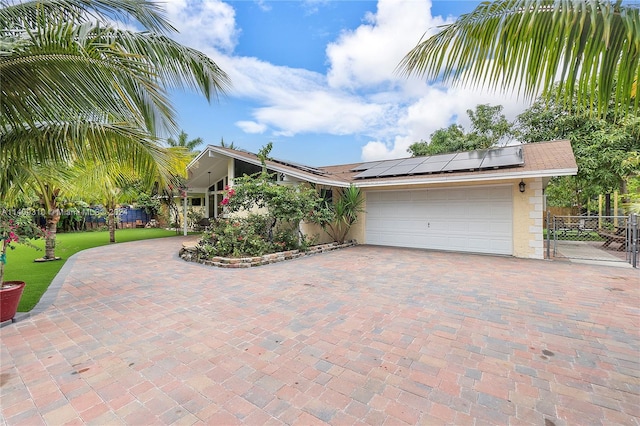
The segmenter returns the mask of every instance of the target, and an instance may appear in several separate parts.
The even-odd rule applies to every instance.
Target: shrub
[[[201,239],[198,245],[198,251],[202,258],[209,258],[213,256],[238,257],[247,256],[260,256],[273,251],[273,245],[266,240],[265,236],[266,228],[266,218],[260,215],[250,215],[246,218],[220,219],[213,222],[209,228],[203,232]]]

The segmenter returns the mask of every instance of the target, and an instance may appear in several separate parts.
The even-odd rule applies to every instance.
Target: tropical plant
[[[230,143],[226,143],[223,138],[221,138],[220,145],[220,147],[231,149],[238,149],[237,145],[236,147],[233,141]]]
[[[156,135],[176,128],[175,113],[169,101],[168,91],[174,88],[195,89],[211,101],[229,85],[228,77],[214,62],[201,52],[180,45],[164,34],[174,31],[156,4],[142,0],[44,0],[19,3],[0,0],[0,72],[3,81],[0,108],[0,164],[0,196],[14,184],[15,176],[25,164],[64,163],[72,161],[117,161],[130,164],[138,171],[157,169],[162,177],[167,176],[167,154]],[[142,32],[123,30],[104,24],[115,17],[134,20],[146,30]]]
[[[12,186],[4,193],[5,199],[9,205],[14,206],[21,195],[31,193],[35,195],[42,210],[45,221],[46,236],[45,241],[45,253],[42,260],[56,260],[60,258],[55,256],[56,236],[58,224],[61,218],[61,209],[59,203],[65,183],[73,179],[68,164],[60,163],[49,160],[43,163],[33,164],[26,163],[21,167],[14,170],[12,178]]]
[[[364,200],[358,187],[351,185],[349,187],[342,189],[334,203],[327,203],[328,215],[322,215],[322,210],[310,216],[313,221],[320,224],[324,231],[335,241],[341,244],[345,241],[347,235],[350,229],[356,222],[360,213],[364,211],[363,207]]]
[[[188,139],[188,135],[183,129],[178,136],[178,140],[171,138],[171,137],[167,139],[167,143],[169,146],[174,148],[178,147],[183,148],[190,152],[194,152],[195,148],[203,143],[203,139],[199,137],[191,140]]]
[[[2,286],[4,279],[4,269],[7,262],[7,249],[14,249],[16,243],[28,245],[34,247],[29,241],[44,236],[44,231],[39,227],[35,221],[35,212],[31,209],[10,209],[0,204],[0,286]]]
[[[631,108],[635,113],[639,109],[640,97],[636,95],[636,86],[640,76],[640,9],[637,5],[625,4],[620,0],[614,2],[598,0],[498,0],[479,4],[471,13],[460,16],[454,23],[444,26],[440,32],[420,42],[403,59],[397,68],[401,73],[456,83],[465,83],[475,86],[486,85],[490,88],[515,89],[531,99],[541,91],[564,101],[565,106],[573,102],[575,90],[577,105],[594,106],[601,116],[607,113],[610,98],[614,98],[613,110],[618,114],[624,114]]]

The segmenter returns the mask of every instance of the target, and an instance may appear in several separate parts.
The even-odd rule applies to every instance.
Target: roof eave
[[[353,184],[358,187],[363,188],[370,188],[387,186],[408,185],[420,185],[459,182],[477,182],[495,180],[522,179],[527,178],[539,178],[561,176],[568,176],[577,174],[577,168],[568,168],[566,169],[540,170],[516,172],[512,171],[501,173],[494,173],[478,175],[463,175],[447,174],[436,177],[432,175],[428,178],[417,178],[414,176],[409,179],[381,180],[377,180],[368,182],[355,180]]]
[[[282,167],[279,163],[267,160],[266,164],[269,169],[279,173],[283,173],[298,179],[312,183],[322,185],[342,187],[347,187],[351,184],[345,181],[324,178],[320,176],[295,170],[296,169]],[[261,166],[262,164],[259,160],[241,155],[236,155],[230,151],[215,149],[218,148],[209,144],[206,149],[201,152],[187,167],[187,171],[201,158],[209,151],[232,158],[256,165]]]

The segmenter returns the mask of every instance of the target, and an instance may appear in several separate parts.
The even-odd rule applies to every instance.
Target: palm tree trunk
[[[113,206],[109,206],[108,215],[108,219],[109,239],[110,243],[115,243],[115,214]]]
[[[56,237],[57,225],[60,219],[60,213],[59,209],[55,208],[49,211],[46,216],[46,226],[45,249],[45,259],[56,259],[55,253]]]

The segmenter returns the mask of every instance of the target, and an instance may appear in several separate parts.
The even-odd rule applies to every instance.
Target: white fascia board
[[[207,147],[198,154],[186,167],[187,171],[188,170],[199,162],[199,161],[203,156],[207,155],[208,152],[211,147],[211,145],[207,145]]]
[[[441,177],[428,179],[415,177],[408,179],[386,180],[384,181],[378,180],[370,182],[364,182],[355,180],[353,184],[358,187],[363,188],[404,185],[415,185],[434,184],[458,182],[476,182],[496,180],[532,178],[543,177],[568,176],[577,174],[577,168],[569,169],[543,170],[516,173],[512,172],[485,174],[487,175],[462,175],[446,174]]]

